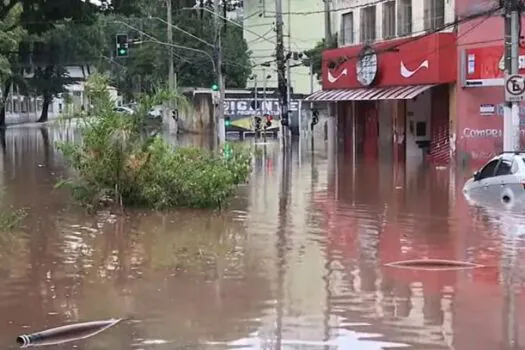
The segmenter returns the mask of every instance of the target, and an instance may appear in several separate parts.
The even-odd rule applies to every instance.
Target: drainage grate
[[[443,270],[453,270],[470,269],[484,267],[484,265],[476,264],[468,262],[462,261],[451,260],[437,259],[417,259],[413,260],[398,261],[386,264],[384,265],[391,267],[411,269],[440,271]]]

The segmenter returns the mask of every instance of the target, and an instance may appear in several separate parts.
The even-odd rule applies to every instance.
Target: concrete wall
[[[180,113],[178,126],[180,131],[191,133],[197,133],[202,134],[211,132],[214,125],[213,117],[214,113],[214,107],[212,101],[211,94],[207,93],[198,93],[196,94],[186,94],[190,103],[190,107],[188,113]]]

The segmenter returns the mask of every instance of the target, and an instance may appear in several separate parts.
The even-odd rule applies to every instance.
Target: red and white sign
[[[456,37],[454,33],[437,33],[430,35],[393,40],[377,43],[372,46],[377,54],[377,75],[371,86],[381,87],[407,85],[448,83],[456,81],[457,76],[456,53]],[[359,56],[363,49],[362,45],[350,46],[324,51],[322,68],[323,90],[357,88],[364,87],[357,79]]]
[[[469,49],[465,50],[462,58],[465,69],[464,70],[464,86],[469,87],[504,86],[504,49],[503,45],[496,45],[498,46],[493,46]],[[525,49],[521,48],[520,51],[519,64],[520,74],[525,74]]]

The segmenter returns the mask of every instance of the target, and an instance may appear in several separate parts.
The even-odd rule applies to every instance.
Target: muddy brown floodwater
[[[26,126],[8,129],[0,139],[0,182],[5,191],[1,206],[28,207],[29,214],[20,230],[0,236],[0,347],[14,350],[16,336],[73,322],[126,318],[122,323],[90,339],[53,346],[53,349],[364,349],[394,348],[475,350],[516,349],[524,347],[525,315],[522,276],[525,218],[516,213],[469,206],[460,192],[465,176],[460,170],[424,168],[406,174],[403,167],[328,156],[325,143],[316,140],[314,153],[309,143],[295,144],[283,158],[277,142],[259,144],[254,174],[249,184],[241,187],[230,208],[222,213],[182,210],[171,213],[133,212],[122,218],[103,211],[90,217],[74,206],[66,192],[52,189],[57,179],[68,172],[53,145],[57,140],[76,137],[74,128]],[[447,270],[394,268],[385,263],[424,258],[458,260],[486,266],[482,268]],[[183,141],[206,146],[206,141],[190,139]]]

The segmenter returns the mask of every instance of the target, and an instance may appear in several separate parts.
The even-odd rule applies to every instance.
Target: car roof
[[[499,156],[509,154],[511,154],[523,156],[525,155],[525,151],[504,151],[506,152],[502,152],[497,155]]]

